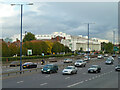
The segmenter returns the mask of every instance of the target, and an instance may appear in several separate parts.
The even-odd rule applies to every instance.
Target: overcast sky
[[[115,30],[117,34],[118,22],[118,3],[116,2],[83,2],[45,2],[37,2],[33,4],[35,5],[29,6],[24,6],[23,9],[23,33],[25,33],[25,31],[31,32],[35,34],[50,34],[53,32],[63,32],[72,35],[82,35],[86,36],[87,34],[87,25],[83,23],[86,23],[91,22],[96,24],[90,24],[90,37],[94,37],[104,39],[112,40],[113,29],[114,30]],[[0,23],[2,23],[2,36],[3,38],[12,36],[20,33],[20,7],[18,6],[10,6],[9,4],[5,4],[1,3],[0,5],[1,7],[0,11],[4,12],[0,14]]]

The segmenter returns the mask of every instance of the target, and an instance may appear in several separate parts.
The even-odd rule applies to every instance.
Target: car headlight
[[[43,69],[40,70],[43,71]]]
[[[49,71],[50,71],[50,69],[46,70]]]

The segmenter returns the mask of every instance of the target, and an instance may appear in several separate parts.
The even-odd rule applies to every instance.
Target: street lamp
[[[21,24],[20,29],[21,27],[20,32],[20,71],[22,71],[22,17],[23,5],[33,5],[33,3],[30,3],[26,4],[11,4],[11,6],[18,5],[20,5],[21,9]],[[20,73],[21,75],[21,72]]]
[[[88,25],[88,51],[87,49],[88,53],[88,57],[89,55],[89,28],[90,24],[96,24],[94,23],[83,23]]]

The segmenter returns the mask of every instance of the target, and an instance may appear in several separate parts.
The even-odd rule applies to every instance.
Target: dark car
[[[115,69],[116,71],[120,71],[120,64],[116,66]]]
[[[54,64],[48,64],[44,66],[41,70],[42,73],[49,73],[50,74],[54,72],[57,73],[58,69],[58,65]]]
[[[113,54],[112,57],[116,57],[116,54]]]
[[[93,65],[88,69],[88,73],[100,73],[101,71],[101,67],[97,65]]]
[[[22,65],[23,69],[25,69],[28,68],[26,69],[33,68],[37,68],[37,64],[32,62],[27,62]]]
[[[18,61],[14,61],[10,63],[10,67],[13,67],[20,66],[20,62]]]

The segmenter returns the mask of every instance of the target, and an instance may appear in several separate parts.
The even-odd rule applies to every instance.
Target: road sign
[[[113,50],[115,51],[119,51],[119,48],[116,46],[114,46]]]
[[[32,55],[32,50],[30,49],[29,48],[27,54],[29,55],[27,56]]]

